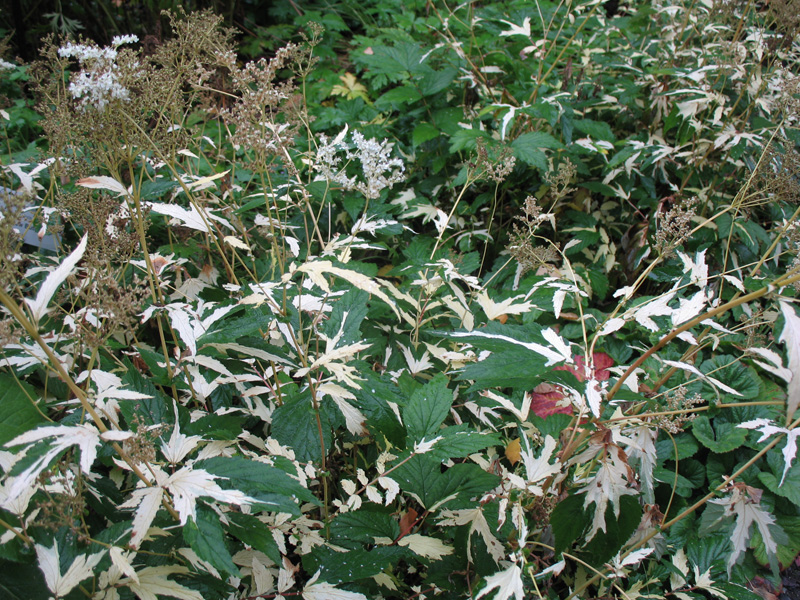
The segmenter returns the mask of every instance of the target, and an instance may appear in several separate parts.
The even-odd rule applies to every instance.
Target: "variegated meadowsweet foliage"
[[[105,48],[87,41],[48,41],[33,69],[46,141],[39,159],[13,139],[0,165],[0,266],[0,590],[34,599],[211,599],[550,598],[754,598],[747,584],[758,576],[775,580],[800,550],[797,444],[800,391],[800,319],[798,315],[797,80],[800,51],[784,5],[686,3],[607,6],[597,2],[424,4],[366,2],[356,34],[329,3],[317,15],[329,28],[314,27],[267,58],[243,62],[214,14],[171,15],[172,33],[156,45],[122,35]],[[25,230],[62,236],[57,252],[41,252],[22,245]],[[27,68],[0,63],[1,89]],[[2,105],[10,135],[24,131]]]

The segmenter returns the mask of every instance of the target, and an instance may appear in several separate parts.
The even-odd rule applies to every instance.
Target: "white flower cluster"
[[[0,59],[0,71],[7,70],[12,70],[16,68],[16,65],[13,64],[2,59]]]
[[[404,163],[398,158],[389,158],[394,144],[386,140],[379,142],[375,139],[366,140],[360,132],[354,131],[351,136],[355,151],[343,141],[348,128],[346,127],[335,139],[329,142],[326,136],[321,135],[322,143],[317,150],[315,169],[330,181],[340,184],[345,190],[357,190],[370,199],[378,198],[382,190],[390,187],[404,179]],[[361,164],[364,181],[359,181],[357,176],[348,177],[344,167],[338,167],[341,161],[340,150],[344,150],[347,161],[358,159]]]
[[[85,111],[90,105],[102,112],[112,99],[129,100],[129,90],[119,82],[119,71],[116,61],[118,53],[117,49],[120,45],[138,42],[138,37],[134,35],[127,35],[113,37],[112,47],[101,47],[94,45],[75,44],[71,42],[58,49],[59,56],[66,58],[76,58],[80,63],[82,70],[70,81],[69,90],[74,98],[80,101],[80,106]]]

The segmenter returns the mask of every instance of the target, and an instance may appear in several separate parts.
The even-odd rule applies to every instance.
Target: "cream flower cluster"
[[[69,43],[58,50],[59,56],[66,58],[74,58],[78,60],[82,69],[77,75],[73,76],[69,86],[69,91],[75,99],[80,101],[80,107],[84,110],[91,106],[101,112],[113,99],[124,100],[129,100],[129,90],[120,83],[119,69],[116,60],[118,55],[117,48],[124,44],[134,43],[138,41],[138,37],[134,35],[114,36],[111,47],[102,47],[91,45]]]

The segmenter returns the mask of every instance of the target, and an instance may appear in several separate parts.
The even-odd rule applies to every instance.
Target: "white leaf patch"
[[[737,485],[732,487],[730,496],[726,498],[708,500],[709,502],[726,507],[725,514],[735,516],[735,526],[731,538],[733,549],[727,563],[729,575],[739,556],[747,550],[747,546],[751,536],[751,525],[756,525],[762,538],[767,556],[774,561],[777,548],[777,544],[773,537],[770,527],[775,525],[775,518],[760,507],[760,490],[754,490],[757,494],[750,493],[752,488]]]
[[[529,301],[514,305],[514,301],[523,296],[512,297],[500,302],[495,302],[489,298],[485,291],[481,291],[475,297],[478,303],[484,311],[488,319],[493,320],[503,315],[523,314],[531,311],[535,306]]]
[[[82,555],[76,556],[66,573],[62,575],[60,569],[60,558],[57,544],[55,541],[53,547],[49,548],[36,544],[35,548],[40,568],[44,575],[47,586],[56,597],[61,597],[66,595],[82,581],[93,574],[93,570],[103,556],[105,552],[89,555]]]
[[[137,572],[138,582],[128,578],[120,580],[117,584],[129,587],[136,596],[141,599],[154,600],[162,596],[167,596],[181,600],[204,600],[199,592],[183,586],[178,583],[167,578],[170,574],[188,574],[190,570],[184,567],[164,565],[166,566],[147,567]]]
[[[501,543],[497,539],[492,532],[480,506],[473,509],[445,510],[441,513],[442,519],[438,523],[443,526],[460,526],[469,523],[470,527],[468,537],[471,538],[472,534],[477,531],[483,539],[493,559],[497,563],[505,557],[504,549]],[[471,551],[471,545],[468,545],[468,557],[470,561],[472,560]]]
[[[757,429],[762,435],[758,442],[761,443],[770,437],[775,434],[783,434],[787,436],[786,444],[782,452],[785,464],[783,472],[779,486],[782,485],[786,475],[792,463],[796,456],[797,446],[797,439],[800,434],[800,429],[789,430],[785,428],[776,426],[766,419],[759,418],[754,420],[741,423],[737,427],[751,430]]]
[[[8,506],[21,495],[36,485],[36,480],[41,472],[61,453],[73,445],[77,445],[81,451],[80,467],[83,471],[88,473],[97,455],[97,446],[101,443],[99,431],[91,425],[85,424],[72,427],[68,426],[45,426],[27,432],[6,443],[6,448],[24,444],[30,444],[51,438],[49,450],[39,457],[26,469],[16,477],[3,502],[3,507]]]
[[[317,260],[312,262],[306,263],[297,268],[297,272],[306,273],[314,283],[324,291],[330,293],[330,287],[324,275],[329,274],[343,279],[354,286],[366,292],[379,298],[387,304],[400,319],[400,314],[395,303],[383,290],[381,285],[378,281],[360,273],[334,266],[330,261]]]
[[[419,534],[410,534],[403,537],[398,541],[398,545],[410,548],[416,554],[425,558],[436,560],[453,553],[453,548],[446,545],[439,539]]]
[[[233,226],[225,219],[217,216],[203,209],[199,210],[194,204],[188,209],[178,205],[162,203],[151,203],[145,203],[153,212],[174,218],[183,226],[203,232],[210,233],[209,225],[211,220],[217,221],[229,229],[234,230]]]
[[[79,180],[75,183],[82,187],[93,189],[102,189],[111,191],[116,193],[120,196],[124,196],[130,194],[130,190],[123,185],[123,184],[112,178],[107,176],[91,176]]]
[[[454,338],[465,337],[481,337],[491,339],[498,339],[512,344],[521,346],[542,356],[547,359],[546,366],[550,366],[554,364],[566,361],[571,363],[571,353],[563,351],[570,346],[568,343],[563,341],[553,330],[549,329],[542,332],[548,340],[552,342],[545,333],[552,332],[551,338],[561,340],[558,344],[559,353],[546,346],[533,342],[524,342],[505,335],[485,333],[480,331],[466,332],[456,332],[449,335]]]
[[[780,306],[785,322],[779,341],[785,343],[789,362],[788,369],[793,374],[787,389],[787,423],[792,420],[800,402],[800,318],[790,303],[781,301]]]
[[[508,569],[499,572],[486,578],[486,586],[474,597],[478,600],[493,590],[498,590],[493,600],[507,600],[513,596],[517,600],[523,600],[525,592],[522,580],[520,567],[516,564],[511,564]]]
[[[86,249],[88,237],[88,234],[83,236],[80,243],[72,253],[53,271],[46,277],[39,290],[35,300],[26,298],[25,300],[30,310],[34,322],[38,322],[48,311],[47,307],[54,294],[60,286],[73,271],[77,264],[81,259]]]

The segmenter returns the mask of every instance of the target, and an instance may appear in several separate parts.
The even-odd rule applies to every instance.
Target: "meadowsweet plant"
[[[0,69],[0,88],[29,72],[44,135],[38,154],[23,141],[13,107],[2,106],[8,140],[0,162],[0,556],[3,595],[35,599],[451,598],[728,598],[756,600],[756,588],[779,594],[781,577],[800,551],[797,447],[800,356],[797,177],[797,28],[786,6],[739,3],[607,4],[596,2],[401,3],[391,0],[359,6],[308,3],[285,29],[300,32],[269,56],[243,62],[220,18],[209,12],[167,15],[172,30],[159,38],[121,35],[104,47],[87,40],[45,39],[39,62]],[[57,238],[55,251],[22,241],[30,233]]]

